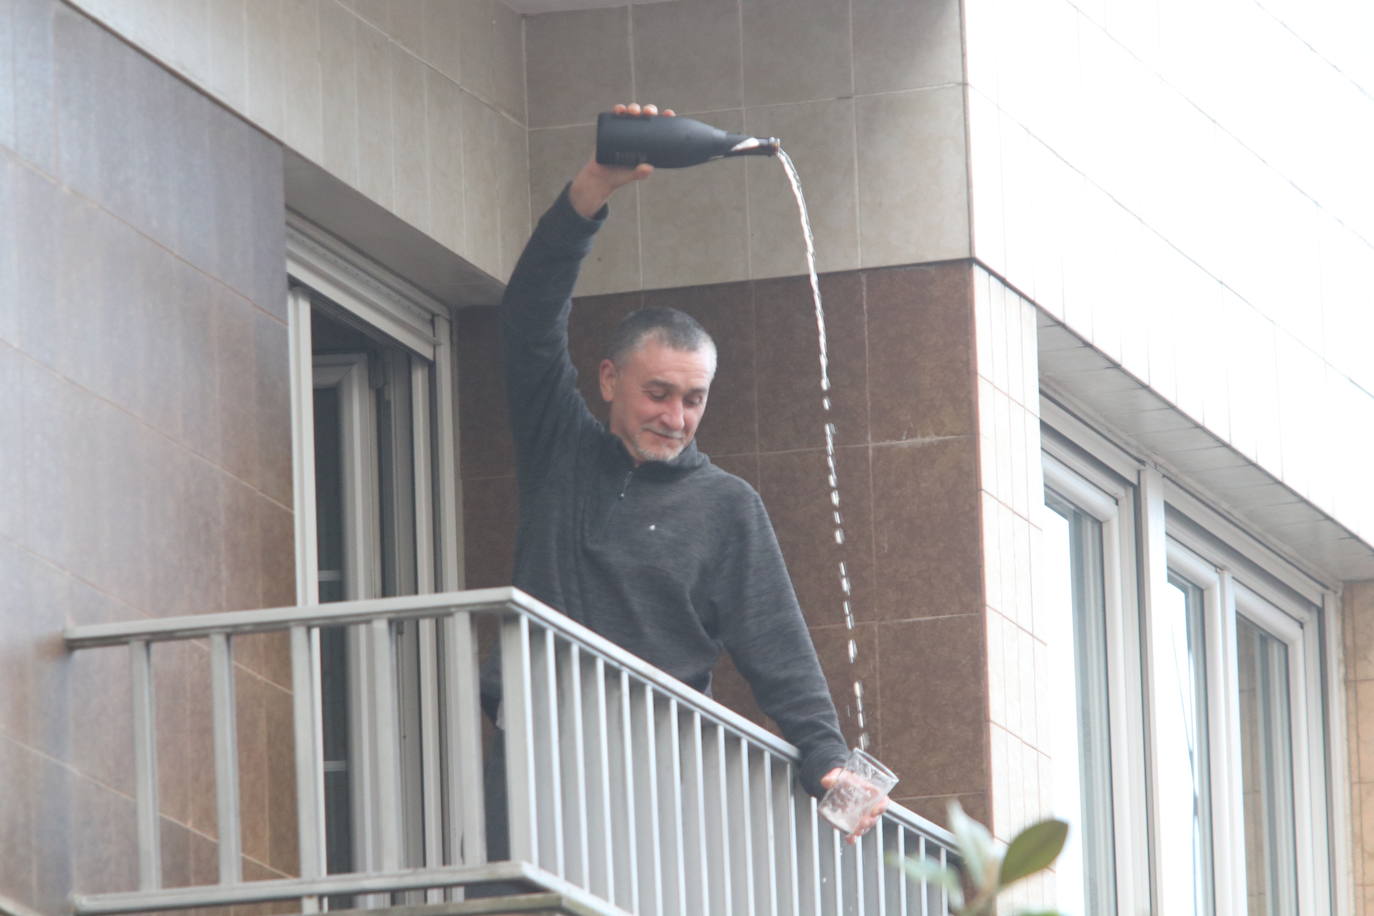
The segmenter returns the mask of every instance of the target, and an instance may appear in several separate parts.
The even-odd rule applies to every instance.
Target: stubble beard
[[[666,437],[648,427],[640,429],[640,435],[635,438],[635,451],[638,458],[642,461],[652,461],[667,462],[673,460],[685,449],[687,442],[685,438],[674,438]]]

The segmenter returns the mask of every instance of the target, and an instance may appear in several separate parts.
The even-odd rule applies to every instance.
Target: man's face
[[[609,358],[600,365],[601,396],[609,405],[609,424],[611,432],[621,439],[637,465],[646,461],[668,461],[676,457],[692,440],[705,409],[709,387],[715,368],[715,355],[710,348],[694,351],[674,350],[651,336],[627,356],[619,368]]]

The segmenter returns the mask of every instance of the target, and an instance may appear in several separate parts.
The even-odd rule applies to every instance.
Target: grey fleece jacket
[[[709,693],[711,672],[724,646],[748,681],[761,707],[802,754],[801,782],[811,794],[822,793],[818,779],[848,756],[834,707],[764,506],[751,485],[713,465],[692,443],[670,462],[646,462],[636,467],[621,441],[593,416],[578,391],[566,341],[571,297],[581,262],[608,211],[586,220],[571,207],[565,190],[537,226],[509,282],[502,305],[505,369],[520,496],[514,584],[696,689]],[[488,673],[483,692],[490,699],[500,687]]]

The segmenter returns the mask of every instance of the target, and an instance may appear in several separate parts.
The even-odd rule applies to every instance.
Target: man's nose
[[[663,414],[665,425],[670,429],[675,431],[682,430],[685,426],[685,411],[681,402],[675,401],[669,401],[666,406]]]

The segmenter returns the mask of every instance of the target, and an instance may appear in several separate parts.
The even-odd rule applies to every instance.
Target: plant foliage
[[[1069,824],[1059,819],[1047,819],[1030,825],[1015,836],[1001,855],[988,829],[967,815],[957,801],[951,801],[949,808],[949,825],[954,835],[958,861],[952,864],[945,864],[933,859],[906,859],[897,863],[911,879],[938,885],[947,891],[955,916],[994,916],[997,897],[1010,885],[1050,866],[1063,849]],[[1021,916],[1061,916],[1056,911],[1022,913]]]

